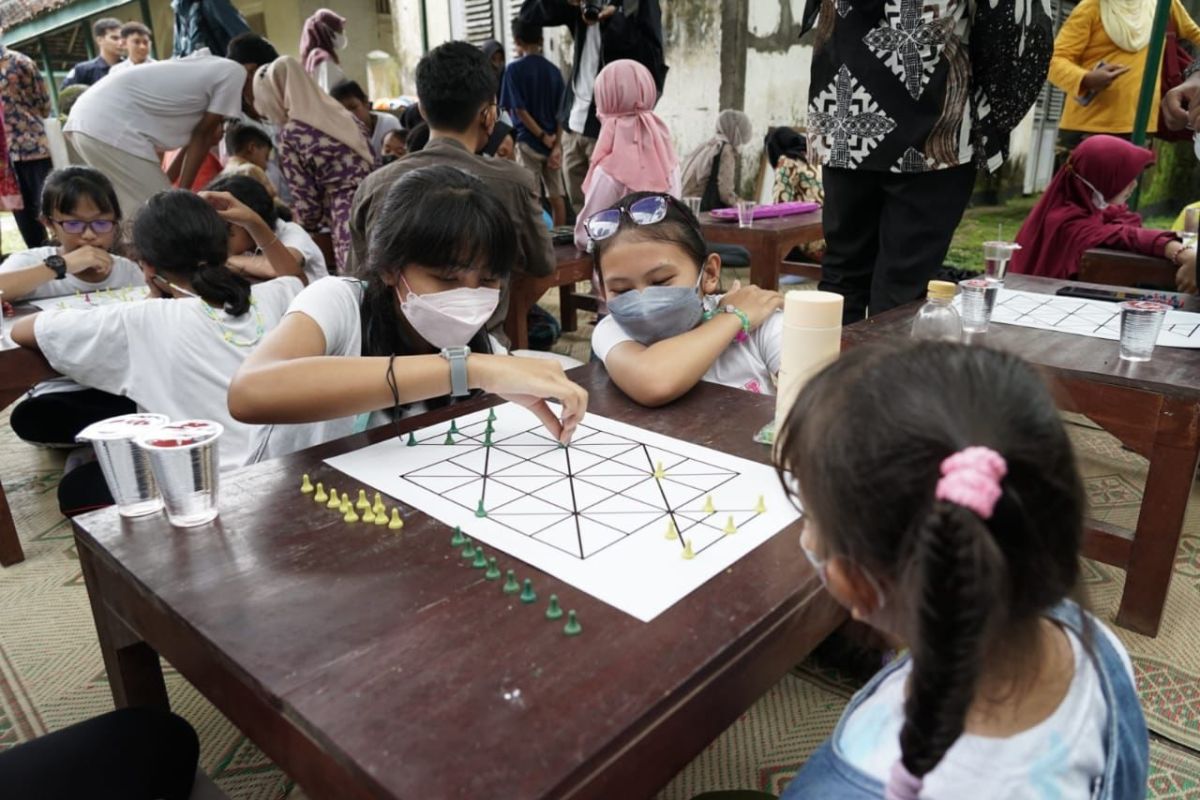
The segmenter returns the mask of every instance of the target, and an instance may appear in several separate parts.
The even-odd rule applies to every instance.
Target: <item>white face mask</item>
[[[405,297],[400,286],[396,286],[396,292],[401,304],[401,310],[416,332],[430,344],[438,348],[466,346],[493,314],[500,299],[500,289],[484,287],[472,288],[464,287],[423,295],[414,294],[402,275],[403,289],[408,292]]]
[[[342,50],[347,46],[348,42],[347,36],[343,31],[335,34],[333,41],[333,45],[336,50]]]

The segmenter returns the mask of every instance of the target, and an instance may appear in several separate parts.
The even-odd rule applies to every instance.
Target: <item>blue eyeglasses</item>
[[[69,235],[81,235],[89,228],[95,235],[105,235],[111,232],[117,224],[114,220],[97,219],[88,221],[71,219],[53,219],[52,221],[61,227]]]
[[[584,226],[591,241],[600,241],[611,237],[619,230],[622,217],[627,217],[638,226],[652,225],[660,222],[666,217],[669,209],[672,205],[680,209],[686,209],[674,198],[666,194],[644,197],[626,207],[621,206],[600,211],[588,218]]]

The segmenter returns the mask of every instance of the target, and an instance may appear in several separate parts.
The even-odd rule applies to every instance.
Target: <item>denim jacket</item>
[[[1091,797],[1095,800],[1140,800],[1145,797],[1149,755],[1147,729],[1137,693],[1119,654],[1107,637],[1095,630],[1089,638],[1083,634],[1085,626],[1095,626],[1074,602],[1064,601],[1045,615],[1084,640],[1091,642],[1091,654],[1096,667],[1109,712],[1106,725],[1105,762],[1103,775],[1094,780]],[[837,747],[846,721],[865,699],[869,698],[886,678],[909,661],[906,655],[882,670],[851,700],[832,737],[817,750],[785,790],[782,800],[802,800],[833,798],[840,800],[878,800],[884,796],[884,784],[849,764]]]

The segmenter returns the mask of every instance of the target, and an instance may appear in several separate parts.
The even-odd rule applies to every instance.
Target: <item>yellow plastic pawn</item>
[[[669,518],[665,536],[666,540],[674,540],[680,538],[673,518]]]
[[[695,555],[693,548],[692,541],[689,539],[685,541],[685,547],[682,553],[682,558],[686,560],[694,559]]]
[[[391,512],[391,518],[388,524],[389,530],[398,530],[402,529],[404,524],[402,519],[400,516],[398,508],[393,508]]]
[[[736,533],[737,529],[732,515],[728,516],[726,524],[724,528],[724,532],[727,536]]]
[[[340,509],[342,503],[337,493],[336,489],[331,488],[329,491],[329,498],[327,504],[327,508],[332,509]]]
[[[313,498],[314,502],[319,504],[323,504],[327,502],[329,498],[328,494],[326,493],[322,483],[318,481]]]
[[[309,494],[314,492],[314,487],[308,474],[303,474],[302,478],[301,489],[301,493]]]
[[[665,471],[662,462],[658,461],[655,468],[653,478],[660,480],[665,477]]]
[[[376,492],[374,495],[374,503],[372,509],[375,515],[375,516],[386,515],[387,510],[380,493]]]
[[[766,509],[764,497],[763,495],[759,495],[755,508],[755,512],[760,515],[766,513]]]
[[[388,518],[387,509],[384,508],[375,514],[374,526],[386,526],[388,523]]]
[[[361,518],[364,524],[373,524],[376,518],[372,508],[369,506],[363,510]]]
[[[365,490],[359,489],[358,498],[355,504],[355,508],[361,511],[372,507],[366,496]]]
[[[711,495],[707,495],[705,503],[703,509],[704,513],[710,515],[715,513],[715,509],[712,497]]]
[[[341,506],[341,510],[343,513],[343,520],[348,523],[354,523],[359,521],[359,516],[356,512],[353,506],[346,495],[343,495],[343,501]]]

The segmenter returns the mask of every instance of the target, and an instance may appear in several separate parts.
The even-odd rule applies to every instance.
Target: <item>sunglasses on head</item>
[[[90,228],[95,235],[105,235],[112,231],[117,223],[113,220],[106,220],[100,219],[88,221],[69,219],[65,220],[56,219],[52,220],[62,228],[65,233],[72,235],[80,235]]]
[[[620,228],[622,217],[628,217],[635,225],[642,226],[660,223],[667,215],[669,209],[672,205],[681,210],[686,209],[680,202],[670,195],[654,195],[639,199],[627,207],[623,206],[603,210],[591,216],[584,225],[591,241],[600,241],[615,235]]]

